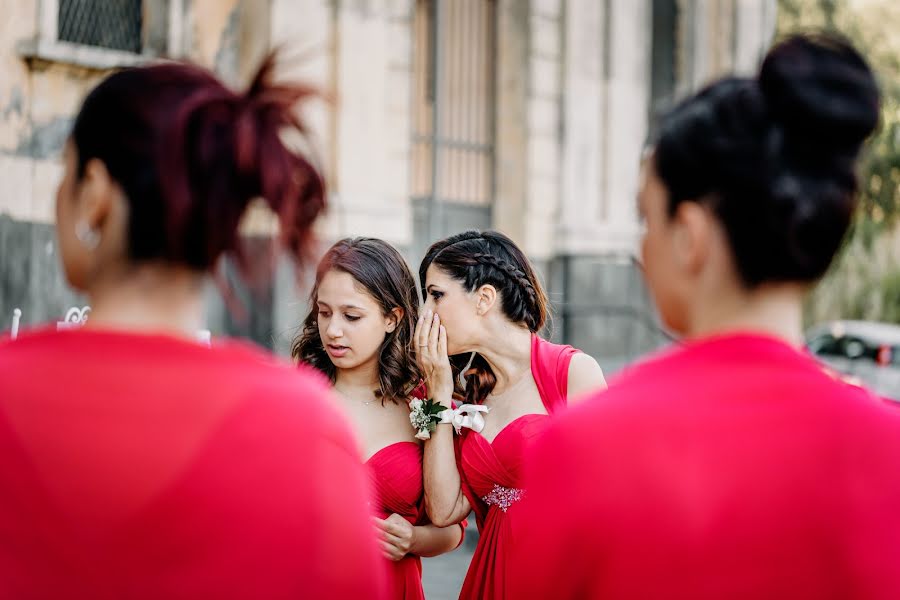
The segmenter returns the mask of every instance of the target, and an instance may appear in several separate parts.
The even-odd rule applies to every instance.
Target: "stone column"
[[[307,120],[312,127],[312,141],[329,183],[329,211],[316,227],[324,248],[338,238],[363,235],[381,238],[403,249],[411,245],[412,229],[409,182],[412,15],[415,0],[271,0],[271,28],[273,45],[284,47],[285,63],[279,76],[313,83],[329,97],[327,102],[316,101],[308,107]],[[274,311],[275,348],[286,353],[290,340],[305,314],[308,285],[297,286],[291,270],[282,264],[276,277]]]
[[[742,74],[751,75],[756,71],[762,58],[770,45],[775,28],[775,20],[777,13],[777,7],[774,0],[736,0],[735,50],[734,67],[736,71]]]
[[[529,10],[528,3],[512,0],[498,0],[497,11],[497,48],[495,168],[496,188],[493,210],[493,226],[503,231],[515,239],[523,240],[523,216],[526,209],[529,130],[527,126],[528,110]]]
[[[638,241],[638,226],[635,201],[640,157],[647,136],[650,81],[651,0],[569,0],[565,17],[565,65],[563,79],[563,150],[562,205],[556,230],[556,259],[551,270],[551,292],[558,313],[553,336],[593,354],[605,369],[614,370],[632,356],[655,345],[644,322],[653,317],[632,261]]]
[[[412,218],[409,196],[410,111],[411,77],[412,0],[389,2],[371,0],[367,2],[338,2],[335,14],[333,79],[335,92],[334,117],[332,131],[332,184],[331,209],[326,229],[328,236],[367,235],[381,238],[400,246],[409,246],[412,238]]]
[[[563,3],[559,0],[541,0],[532,3],[529,27],[531,37],[529,63],[529,81],[527,109],[529,140],[527,206],[523,231],[526,252],[539,263],[549,260],[554,253],[555,220],[560,208],[561,179],[562,175],[561,114],[564,110],[563,99]]]
[[[731,73],[750,75],[754,73],[762,56],[769,46],[775,27],[777,8],[775,0],[678,0],[681,33],[682,73],[679,89],[683,95],[708,83],[715,78]]]
[[[566,18],[566,65],[564,79],[564,113],[562,208],[557,233],[557,250],[563,254],[604,253],[630,253],[634,250],[637,231],[635,204],[639,160],[647,132],[647,107],[650,77],[649,46],[645,33],[650,30],[650,1],[608,0],[604,2],[571,0]]]
[[[539,266],[551,258],[554,250],[555,221],[559,206],[561,175],[560,117],[562,110],[562,30],[563,8],[561,0],[537,0],[529,4],[515,0],[500,0],[498,7],[497,112],[496,168],[497,186],[493,218],[494,226],[513,237]]]

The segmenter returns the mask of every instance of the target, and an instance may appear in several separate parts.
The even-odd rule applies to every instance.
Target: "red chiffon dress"
[[[572,356],[578,351],[571,347],[553,344],[535,335],[532,339],[531,370],[547,414],[526,414],[512,421],[490,443],[480,434],[465,428],[457,439],[457,461],[463,490],[475,513],[480,537],[460,595],[460,599],[483,600],[509,598],[509,582],[518,575],[518,565],[510,560],[511,548],[520,541],[515,532],[543,526],[543,519],[525,525],[521,523],[523,505],[528,504],[528,490],[522,486],[523,462],[526,451],[536,438],[543,433],[553,415],[566,407],[568,369]]]
[[[607,600],[638,598],[707,599],[900,599],[900,407],[836,379],[806,354],[777,339],[757,334],[734,333],[693,341],[636,366],[611,383],[609,390],[590,398],[557,419],[529,456],[525,477],[531,500],[523,511],[536,525],[513,551],[520,568],[511,590],[515,598],[595,598]]]
[[[388,445],[377,452],[366,461],[372,485],[374,514],[383,519],[394,513],[398,514],[415,526],[427,523],[423,502],[422,449],[420,443],[405,441]],[[421,558],[415,555],[409,554],[399,561],[384,560],[387,562],[389,598],[401,600],[424,600]]]
[[[145,335],[85,329],[78,331],[28,333],[0,346],[0,598],[193,599],[384,598],[384,581],[365,498],[369,487],[347,422],[339,415],[322,376],[278,361],[241,343],[217,343],[210,347],[164,335]]]

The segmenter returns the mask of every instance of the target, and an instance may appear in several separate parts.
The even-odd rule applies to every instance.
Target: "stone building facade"
[[[0,30],[0,327],[5,330],[14,307],[22,307],[24,325],[58,318],[67,306],[84,302],[66,289],[58,267],[52,223],[55,187],[60,175],[60,151],[82,96],[111,68],[163,57],[187,58],[211,67],[236,86],[246,82],[261,57],[273,46],[281,50],[280,76],[313,82],[329,97],[309,109],[319,161],[328,173],[331,209],[318,228],[323,243],[348,235],[380,236],[401,248],[415,268],[429,242],[467,227],[502,229],[520,243],[541,271],[555,308],[551,336],[586,349],[610,370],[664,341],[644,290],[635,260],[639,228],[634,201],[640,155],[658,114],[679,97],[725,71],[752,72],[770,41],[775,21],[775,0],[0,0],[4,9]],[[244,318],[225,310],[215,291],[210,292],[209,326],[216,333],[240,334],[284,352],[305,310],[304,296],[285,267],[263,291],[251,294],[235,283],[248,311]],[[272,235],[272,220],[260,211],[248,218],[244,228],[251,245]],[[117,40],[96,32],[119,31]]]

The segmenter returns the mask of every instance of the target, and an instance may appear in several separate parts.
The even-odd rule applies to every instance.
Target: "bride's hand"
[[[453,390],[453,380],[452,371],[447,351],[447,340],[445,327],[441,325],[439,316],[431,310],[427,310],[420,316],[416,326],[415,336],[417,361],[424,375],[429,397],[449,408]]]

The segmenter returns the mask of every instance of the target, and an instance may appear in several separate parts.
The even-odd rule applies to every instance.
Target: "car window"
[[[815,355],[830,356],[843,356],[842,350],[836,338],[829,334],[823,334],[813,339],[808,345],[810,351]]]
[[[879,347],[861,338],[853,336],[847,336],[835,337],[829,334],[823,334],[813,339],[808,346],[812,353],[820,356],[844,358],[852,360],[866,359],[874,362],[878,358]]]

